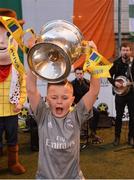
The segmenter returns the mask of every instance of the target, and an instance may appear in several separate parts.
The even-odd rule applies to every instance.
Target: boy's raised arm
[[[91,110],[93,106],[93,105],[95,102],[98,96],[100,88],[100,79],[92,77],[92,75],[91,73],[90,84],[89,91],[83,96],[83,100],[85,105],[88,110]],[[89,41],[89,46],[93,48],[97,51],[97,47],[95,43],[93,41]]]
[[[36,82],[37,84],[37,78],[31,71],[30,69],[27,73],[26,82],[27,95],[28,95],[30,106],[31,104],[32,111],[35,111],[37,107],[38,103],[39,105],[40,98],[40,94],[38,90],[37,86]]]
[[[97,98],[100,88],[100,79],[95,78],[91,76],[90,83],[89,91],[83,96],[83,100],[86,107],[89,111],[92,109],[93,105],[95,102]]]

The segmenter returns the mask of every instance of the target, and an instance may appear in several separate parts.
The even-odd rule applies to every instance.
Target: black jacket
[[[83,79],[81,82],[79,80],[75,79],[71,82],[73,86],[74,94],[72,94],[76,97],[75,98],[74,102],[75,104],[79,102],[79,101],[83,96],[83,95],[87,93],[89,89],[90,81],[84,78]]]
[[[134,61],[132,62],[131,67],[130,67],[128,63],[123,63],[121,57],[119,58],[118,59],[114,61],[113,66],[111,68],[109,72],[110,72],[111,78],[108,78],[109,82],[114,86],[114,84],[116,77],[121,76],[121,75],[127,77],[130,81],[134,80]],[[132,80],[130,76],[130,75],[130,71],[132,75]]]

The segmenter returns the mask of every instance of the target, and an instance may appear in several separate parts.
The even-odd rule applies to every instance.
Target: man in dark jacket
[[[122,43],[120,51],[121,51],[121,55],[118,59],[114,61],[114,65],[112,66],[110,70],[111,78],[108,78],[109,82],[113,85],[113,87],[115,94],[115,105],[116,111],[115,130],[115,134],[114,145],[119,145],[120,141],[120,137],[122,124],[122,119],[125,107],[127,104],[129,116],[129,127],[128,138],[128,142],[130,145],[134,145],[134,104],[133,106],[134,100],[134,82],[133,84],[134,76],[134,66],[131,48],[129,44],[127,43]],[[127,83],[130,82],[132,83]]]

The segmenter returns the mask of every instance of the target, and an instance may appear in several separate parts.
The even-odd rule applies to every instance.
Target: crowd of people
[[[38,126],[39,140],[39,152],[38,169],[36,175],[36,179],[83,179],[84,176],[80,168],[80,135],[84,127],[84,123],[89,126],[90,132],[89,137],[91,138],[93,143],[102,143],[104,138],[97,136],[97,126],[99,119],[99,111],[93,106],[98,96],[100,88],[100,78],[94,78],[90,72],[91,75],[90,80],[85,79],[82,67],[78,67],[74,71],[76,78],[71,82],[65,80],[58,83],[48,83],[47,94],[44,101],[37,87],[37,77],[29,70],[26,77],[21,75],[14,69],[8,51],[8,39],[9,35],[5,27],[0,22],[0,157],[3,153],[3,137],[4,133],[7,144],[8,154],[8,167],[11,172],[15,174],[21,174],[26,172],[25,168],[19,163],[18,154],[19,147],[18,146],[18,115],[26,99],[26,92],[33,113]],[[127,43],[123,43],[121,46],[121,55],[114,63],[110,70],[111,78],[107,78],[112,85],[115,96],[116,117],[115,122],[115,136],[113,144],[116,146],[120,144],[120,140],[122,123],[122,119],[125,107],[127,104],[129,115],[129,121],[128,144],[134,146],[134,108],[133,104],[134,100],[134,66],[131,46]],[[14,11],[7,9],[0,9],[0,16],[7,16],[16,18]]]

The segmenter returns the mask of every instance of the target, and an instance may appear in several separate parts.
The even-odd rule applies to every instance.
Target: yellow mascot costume
[[[5,134],[5,138],[7,142],[8,165],[9,170],[13,173],[16,174],[21,174],[25,172],[25,168],[19,163],[18,156],[18,149],[19,151],[18,142],[18,135],[17,131],[18,127],[18,115],[26,99],[26,97],[25,76],[24,76],[20,78],[20,74],[19,73],[14,67],[12,64],[8,50],[8,41],[10,34],[6,29],[2,23],[0,21],[0,156],[2,156],[3,152],[3,144],[2,140],[3,138],[3,134]],[[0,17],[4,16],[9,17],[17,18],[15,11],[8,9],[0,8]],[[21,25],[23,24],[23,20],[18,21]],[[17,49],[17,44],[15,41],[14,44]]]

